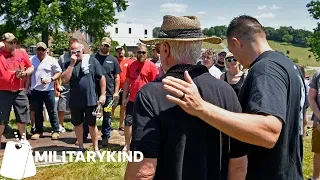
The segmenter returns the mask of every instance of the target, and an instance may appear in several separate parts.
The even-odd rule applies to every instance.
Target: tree
[[[48,44],[49,35],[53,34],[54,30],[63,30],[70,32],[77,30],[85,31],[93,37],[101,37],[104,33],[104,28],[109,25],[116,23],[117,19],[115,19],[115,11],[120,12],[127,9],[127,0],[107,0],[103,1],[99,0],[66,0],[62,1],[58,0],[7,0],[1,3],[0,14],[5,16],[3,16],[5,24],[13,29],[19,28],[23,28],[25,35],[41,33],[42,35],[42,41]]]
[[[155,27],[153,30],[153,37],[156,38],[158,37],[160,29],[160,27]]]
[[[52,37],[53,39],[52,51],[56,54],[60,54],[65,50],[67,50],[69,45],[69,41],[70,37],[69,36],[66,32],[65,32],[58,31],[54,32]]]
[[[293,36],[289,34],[285,34],[282,38],[282,42],[283,41],[287,43],[291,43],[293,39]]]
[[[126,45],[126,44],[123,45],[123,49],[125,52],[125,57],[128,57],[129,56],[128,49]]]
[[[317,62],[318,61],[320,60],[320,24],[319,22],[317,28],[314,29],[314,32],[312,36],[309,40],[310,46],[311,46],[311,50],[314,54],[316,58]],[[314,19],[319,20],[320,18],[320,1],[316,0],[312,0],[311,2],[307,4],[307,7],[309,12]]]

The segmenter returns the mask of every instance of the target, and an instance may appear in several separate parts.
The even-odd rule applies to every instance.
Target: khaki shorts
[[[315,128],[314,128],[312,132],[312,152],[316,153],[320,153],[320,131]],[[315,125],[314,127],[316,127]]]

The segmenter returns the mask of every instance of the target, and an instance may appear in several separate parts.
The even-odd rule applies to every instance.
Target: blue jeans
[[[52,89],[52,91],[41,91],[33,90],[31,96],[32,94],[32,103],[35,114],[35,126],[36,130],[35,133],[39,133],[42,134],[43,132],[43,104],[44,102],[48,113],[52,129],[53,132],[55,132],[59,133],[59,123],[56,109],[55,108],[55,93]]]
[[[112,128],[112,113],[110,112],[105,112],[103,109],[103,119],[101,131],[102,135],[102,139],[109,139],[110,137],[111,132]],[[87,139],[89,132],[89,128],[86,122],[86,120],[83,124],[83,139]],[[108,104],[112,101],[113,97],[114,96],[106,96],[106,101],[103,107],[103,108],[108,106]]]

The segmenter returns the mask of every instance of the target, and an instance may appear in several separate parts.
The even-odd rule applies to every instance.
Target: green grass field
[[[320,62],[317,62],[312,52],[309,51],[309,48],[305,48],[293,46],[294,45],[284,43],[280,43],[273,41],[268,41],[271,47],[275,50],[280,51],[286,54],[288,49],[290,51],[289,56],[293,58],[298,58],[299,60],[298,64],[304,66],[320,66]],[[212,48],[217,50],[221,50],[223,48],[219,45],[214,45],[207,43],[203,43],[203,48]],[[227,47],[227,43],[225,39],[223,42]],[[311,55],[310,59],[309,56],[309,55]]]

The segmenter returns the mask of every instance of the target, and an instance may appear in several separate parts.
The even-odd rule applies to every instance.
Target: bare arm
[[[228,180],[244,180],[246,179],[247,167],[248,163],[247,156],[242,156],[244,157],[237,158],[233,158],[229,160],[228,176]]]
[[[119,94],[117,93],[119,93],[120,81],[120,76],[121,75],[117,74],[115,76],[115,93]]]
[[[106,79],[104,75],[103,75],[100,80],[100,91],[101,89],[100,95],[106,95]]]
[[[279,118],[269,115],[257,115],[231,112],[218,107],[204,101],[203,110],[197,116],[210,125],[220,130],[226,134],[239,140],[243,142],[267,148],[273,148],[279,138],[282,127],[282,122]]]
[[[55,73],[53,77],[52,76],[53,81],[58,80],[61,76],[62,73],[60,72],[56,72],[58,73]]]
[[[73,68],[74,70],[74,65],[70,64],[67,69],[63,72],[61,76],[63,84],[64,83],[68,83],[70,81],[72,74]]]
[[[129,162],[127,166],[125,175],[124,179],[127,180],[152,180],[154,177],[157,164],[157,159],[145,158],[142,161],[137,163]]]
[[[125,100],[129,92],[129,87],[130,79],[128,78],[126,78],[124,85],[123,93],[122,100]]]
[[[316,115],[316,117],[320,118],[320,111],[316,101],[317,95],[318,93],[316,89],[312,88],[310,88],[308,96],[308,102],[309,100],[310,107],[315,115]]]
[[[30,66],[30,67],[25,70],[27,71],[25,71],[28,76],[31,76],[34,70],[34,66]]]

